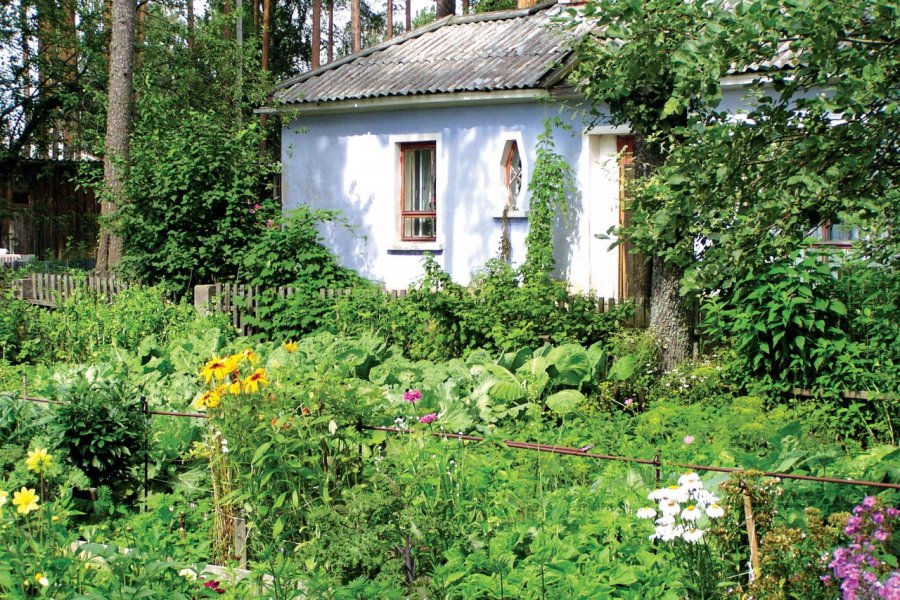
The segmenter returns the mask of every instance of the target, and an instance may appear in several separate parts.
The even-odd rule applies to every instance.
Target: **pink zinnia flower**
[[[422,399],[422,394],[420,390],[408,390],[404,395],[404,400],[411,403],[414,403]]]
[[[425,424],[430,424],[438,419],[438,415],[435,413],[430,413],[418,418],[418,422]]]
[[[683,438],[683,440],[684,444],[689,445],[693,443],[694,441],[694,436],[688,435]]]

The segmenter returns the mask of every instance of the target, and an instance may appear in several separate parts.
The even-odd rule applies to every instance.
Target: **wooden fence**
[[[250,325],[248,317],[252,316],[258,320],[260,314],[259,299],[262,291],[260,287],[237,284],[214,284],[195,286],[194,299],[195,306],[201,314],[212,311],[230,314],[233,326],[244,335],[251,335],[255,329]],[[623,325],[632,328],[646,328],[649,320],[649,305],[642,297],[633,300],[608,298],[594,298],[596,310],[600,312],[612,312],[619,306],[630,303],[633,307],[633,313],[623,321]],[[372,288],[344,288],[342,289],[320,289],[319,293],[322,299],[337,299],[348,296],[373,294]],[[392,299],[405,298],[408,294],[408,290],[390,290],[382,289],[380,292]],[[294,287],[276,287],[277,296],[283,299],[294,294]]]
[[[33,304],[50,307],[55,307],[58,302],[64,301],[72,296],[76,289],[82,289],[107,298],[111,298],[127,287],[127,283],[111,273],[102,273],[98,272],[82,275],[39,273],[33,273],[26,277],[15,282],[15,292],[17,297]]]
[[[110,273],[96,273],[81,275],[42,273],[32,273],[28,277],[15,281],[16,296],[33,304],[52,307],[69,298],[80,288],[101,296],[111,298],[127,287],[127,283]],[[249,317],[259,318],[260,312],[259,300],[263,290],[259,287],[240,284],[213,284],[194,286],[194,305],[201,314],[212,311],[229,314],[233,325],[244,335],[250,335],[255,332]],[[622,324],[627,327],[646,328],[649,318],[649,305],[642,297],[633,300],[609,298],[593,298],[597,312],[613,312],[617,307],[630,303],[633,307],[633,312]],[[323,289],[319,291],[321,298],[330,300],[353,295],[378,293],[370,288],[347,288],[343,289]],[[385,290],[380,291],[392,300],[408,296],[408,290]],[[294,288],[289,286],[275,288],[277,296],[283,299],[294,294]]]

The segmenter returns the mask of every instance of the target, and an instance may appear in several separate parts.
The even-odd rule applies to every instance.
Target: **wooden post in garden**
[[[243,510],[239,515],[234,517],[234,550],[235,556],[239,561],[239,568],[246,569],[247,565],[246,534],[246,521],[243,515]]]
[[[750,559],[751,569],[749,577],[750,583],[760,576],[760,565],[758,539],[755,527],[755,522],[750,494],[748,490],[744,487],[743,492],[743,499],[746,529],[750,548]]]

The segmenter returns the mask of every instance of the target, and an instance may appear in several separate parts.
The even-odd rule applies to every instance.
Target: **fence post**
[[[243,510],[241,510],[238,516],[233,517],[234,521],[234,546],[235,556],[239,561],[239,568],[246,569],[247,563],[246,536],[246,521],[243,515]]]
[[[752,582],[761,575],[760,570],[760,561],[759,554],[758,539],[755,527],[755,522],[750,494],[745,486],[743,489],[743,502],[744,508],[746,529],[750,548],[750,561],[751,567],[748,581]]]

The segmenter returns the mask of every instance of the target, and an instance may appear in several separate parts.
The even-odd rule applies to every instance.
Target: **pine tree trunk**
[[[321,33],[321,0],[312,0],[312,20],[311,43],[311,65],[312,69],[317,69],[320,65]]]
[[[334,59],[334,0],[328,0],[328,29],[327,34],[328,38],[327,45],[327,60],[330,64]]]
[[[194,48],[194,30],[195,26],[194,5],[194,0],[186,0],[187,22],[187,42],[189,51],[193,52]]]
[[[263,5],[262,32],[261,67],[263,71],[268,71],[269,67],[270,34],[271,14],[271,0],[264,0]]]
[[[387,0],[386,13],[386,39],[391,39],[393,36],[393,0]]]
[[[408,32],[411,30],[412,15],[411,14],[411,0],[406,0],[405,5],[405,31]]]
[[[132,77],[134,64],[135,4],[132,0],[113,0],[112,13],[112,33],[110,50],[109,93],[107,119],[106,146],[104,160],[104,179],[107,195],[102,204],[101,213],[108,218],[112,216],[123,201],[124,173],[129,157],[129,136],[132,117]],[[119,237],[111,233],[108,224],[104,224],[100,236],[97,258],[97,271],[109,271],[118,265],[122,254],[122,243]]]
[[[361,47],[360,5],[360,0],[351,0],[351,50],[353,54],[359,51]]]

